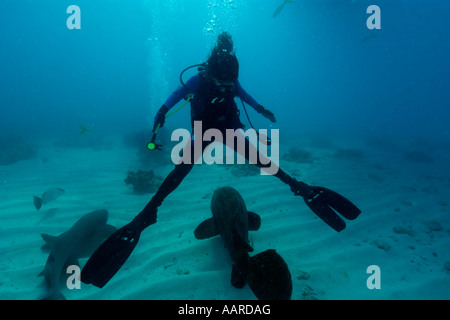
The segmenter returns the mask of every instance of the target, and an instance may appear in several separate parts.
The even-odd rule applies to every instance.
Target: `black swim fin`
[[[130,223],[113,233],[93,254],[87,262],[81,272],[81,281],[87,284],[92,284],[100,288],[106,285],[109,281],[117,272],[125,262],[131,254],[139,240],[141,230]]]
[[[302,182],[297,181],[293,179],[295,182],[291,184],[291,189],[295,195],[299,195],[302,196],[305,202],[314,213],[330,226],[338,232],[343,230],[346,226],[345,222],[337,213],[341,214],[345,219],[353,220],[357,218],[362,211],[353,204],[353,203],[341,195],[327,188],[315,186],[309,186]]]
[[[148,212],[144,210],[134,220],[116,231],[104,242],[100,246],[91,256],[84,267],[81,272],[81,281],[87,284],[92,284],[100,288],[106,285],[109,281],[119,270],[131,254],[138,242],[142,231],[150,225],[156,222],[156,210]]]

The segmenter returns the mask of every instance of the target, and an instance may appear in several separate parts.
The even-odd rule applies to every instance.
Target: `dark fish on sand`
[[[38,210],[44,205],[58,198],[65,192],[63,189],[59,188],[51,188],[44,192],[41,198],[36,196],[33,196],[35,209],[36,208]]]
[[[249,244],[248,235],[248,230],[258,230],[261,223],[260,217],[256,213],[248,212],[244,201],[241,195],[234,189],[230,187],[225,187],[216,190],[212,198],[211,205],[211,209],[213,217],[206,220],[197,227],[194,233],[197,239],[204,239],[220,235],[230,256],[232,263],[231,282],[234,287],[243,288],[247,283],[255,295],[258,299],[267,300],[273,300],[290,299],[292,291],[292,286],[291,275],[286,264],[280,255],[271,249],[250,257],[248,253],[254,250]]]
[[[41,249],[50,252],[44,270],[38,275],[44,277],[45,294],[43,299],[66,299],[60,292],[61,284],[66,284],[67,278],[70,275],[66,273],[68,266],[73,265],[79,266],[78,259],[90,257],[95,250],[100,246],[100,244],[114,232],[116,228],[107,224],[108,214],[108,210],[96,210],[83,216],[68,230],[58,236],[52,236],[45,234],[41,235],[46,244]]]

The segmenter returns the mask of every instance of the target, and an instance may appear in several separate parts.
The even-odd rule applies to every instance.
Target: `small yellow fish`
[[[80,135],[86,132],[87,131],[89,130],[80,124],[79,125],[80,129],[81,127]]]

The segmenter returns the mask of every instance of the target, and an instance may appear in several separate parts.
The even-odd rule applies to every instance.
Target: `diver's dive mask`
[[[229,81],[223,80],[221,81],[216,78],[212,78],[213,82],[218,90],[221,92],[225,93],[226,92],[231,92],[234,88],[235,85],[235,81]]]
[[[235,81],[219,80],[217,78],[213,78],[213,81],[216,86],[227,88],[232,87],[235,85]]]

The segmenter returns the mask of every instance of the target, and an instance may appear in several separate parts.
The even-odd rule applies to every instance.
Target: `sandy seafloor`
[[[450,299],[450,194],[449,147],[412,139],[399,140],[383,139],[317,137],[283,142],[280,154],[286,154],[288,149],[295,146],[310,153],[297,161],[280,160],[282,169],[308,184],[328,187],[346,196],[361,208],[362,213],[356,221],[348,221],[346,230],[337,233],[315,216],[299,197],[295,197],[287,186],[274,177],[256,175],[237,177],[229,166],[213,165],[195,166],[177,190],[170,195],[159,209],[157,223],[144,231],[134,252],[124,266],[102,290],[83,283],[80,290],[61,289],[66,299],[256,299],[250,288],[236,289],[230,285],[230,260],[219,237],[196,241],[193,231],[200,222],[211,216],[210,201],[215,188],[231,185],[242,194],[249,210],[257,213],[263,218],[260,230],[249,234],[255,253],[275,248],[289,266],[293,285],[292,299]],[[118,140],[102,148],[56,147],[51,142],[41,148],[35,157],[6,166],[0,166],[0,299],[37,299],[43,295],[42,277],[37,277],[45,265],[48,255],[39,249],[43,244],[40,233],[58,235],[70,228],[82,215],[97,209],[108,209],[110,224],[120,227],[128,222],[145,206],[152,194],[136,195],[124,181],[128,170],[152,169],[164,178],[174,166],[171,162],[156,166],[139,161],[134,148],[126,147]],[[38,211],[34,208],[32,197],[52,187],[64,188],[64,194]],[[368,290],[366,268],[371,265],[379,265],[381,273],[381,289]]]

